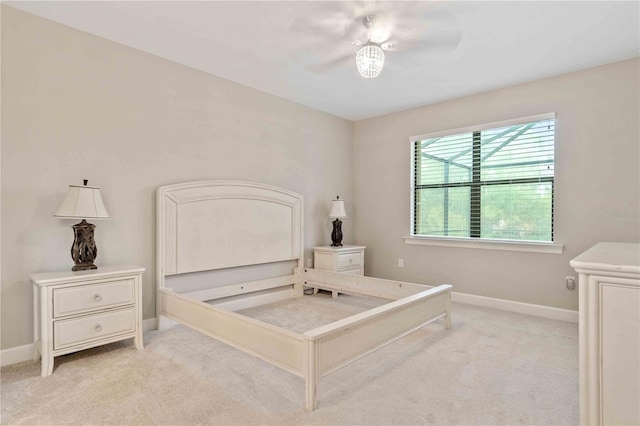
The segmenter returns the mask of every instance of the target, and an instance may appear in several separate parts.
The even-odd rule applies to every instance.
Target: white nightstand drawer
[[[98,284],[75,287],[62,288],[53,290],[53,317],[58,317],[101,309],[129,304],[133,304],[135,299],[134,286],[134,278],[128,278],[128,279],[104,282]]]
[[[97,340],[120,334],[132,332],[136,331],[135,312],[134,307],[82,317],[54,322],[54,350],[60,349],[78,344],[85,344]]]
[[[340,270],[345,269],[358,268],[362,266],[362,255],[361,251],[356,253],[349,253],[339,254],[337,258],[337,268]]]

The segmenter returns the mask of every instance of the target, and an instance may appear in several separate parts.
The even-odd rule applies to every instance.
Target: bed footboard
[[[305,347],[305,373],[306,409],[310,411],[315,409],[317,405],[316,390],[318,379],[440,318],[445,318],[445,328],[450,329],[450,295],[451,285],[441,285],[333,323],[304,333]]]

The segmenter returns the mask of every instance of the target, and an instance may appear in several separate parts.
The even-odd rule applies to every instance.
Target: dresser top
[[[640,243],[600,242],[570,261],[571,266],[577,269],[597,270],[607,272],[623,272],[640,274]]]
[[[64,271],[48,272],[34,273],[29,275],[30,279],[36,284],[41,286],[52,285],[65,282],[83,281],[89,279],[95,279],[142,273],[146,270],[144,267],[133,265],[113,265],[111,266],[103,266],[93,270],[75,271],[68,270]]]

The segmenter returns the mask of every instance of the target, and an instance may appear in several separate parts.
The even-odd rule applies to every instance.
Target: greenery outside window
[[[553,225],[555,114],[551,113],[517,120],[412,138],[412,237],[432,237],[458,239],[497,240],[549,243],[554,241]]]

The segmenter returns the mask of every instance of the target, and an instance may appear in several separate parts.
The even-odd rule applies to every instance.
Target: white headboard
[[[303,196],[277,187],[257,183],[237,181],[200,181],[164,186],[157,189],[157,277],[160,288],[164,287],[164,277],[169,275],[291,260],[298,260],[298,266],[303,267]]]

